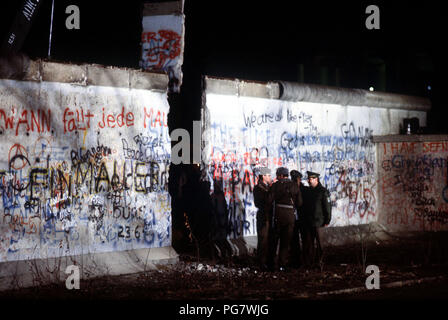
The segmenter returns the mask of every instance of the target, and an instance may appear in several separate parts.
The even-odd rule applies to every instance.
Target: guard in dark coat
[[[302,207],[298,207],[300,208],[295,208],[296,212],[295,222],[294,226],[292,239],[291,244],[290,263],[291,267],[298,268],[302,263],[301,255],[300,233],[300,229],[299,222],[298,218],[302,211]],[[291,170],[290,175],[293,182],[297,183],[303,199],[305,192],[305,188],[308,188],[301,182],[303,175],[299,171],[295,170]]]
[[[214,180],[214,188],[213,192],[211,196],[213,229],[212,239],[215,245],[219,250],[218,254],[223,261],[226,261],[232,255],[232,250],[230,245],[227,240],[229,212],[223,189],[223,184],[222,180]]]
[[[320,183],[318,173],[307,171],[309,187],[305,191],[303,198],[304,199],[302,213],[299,217],[300,233],[301,233],[303,248],[303,258],[305,266],[309,267],[316,262],[320,262],[322,257],[323,252],[321,244],[320,235],[321,228],[327,226],[331,220],[331,207],[329,191]]]
[[[290,247],[295,221],[295,208],[302,206],[302,198],[301,193],[297,184],[292,182],[289,178],[289,170],[283,167],[279,167],[276,172],[277,180],[270,188],[268,204],[268,210],[273,210],[273,244],[271,252],[271,256],[275,258],[278,242],[280,242],[278,265],[280,271],[284,271],[288,263],[290,252]]]
[[[271,172],[269,168],[265,167],[258,168],[258,182],[253,191],[254,203],[258,209],[256,219],[257,217],[257,254],[261,270],[266,270],[268,267],[268,259],[270,239],[270,220],[271,214],[266,211],[269,189],[271,182]]]

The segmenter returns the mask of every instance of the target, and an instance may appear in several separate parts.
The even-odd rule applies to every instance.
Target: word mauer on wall
[[[150,91],[108,87],[78,87],[62,83],[56,86],[49,83],[24,82],[12,80],[0,80],[0,90],[4,93],[0,98],[0,151],[3,157],[0,161],[0,261],[6,261],[112,251],[169,246],[171,242],[170,200],[167,188],[171,146],[167,123],[169,108],[165,94]]]

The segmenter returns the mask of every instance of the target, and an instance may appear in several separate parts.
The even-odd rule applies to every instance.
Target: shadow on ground
[[[259,270],[256,266],[254,257],[249,255],[233,257],[225,261],[198,258],[195,254],[183,254],[176,265],[160,265],[157,270],[153,270],[143,273],[87,279],[81,279],[81,288],[77,290],[67,290],[64,283],[42,287],[22,288],[0,292],[0,300],[26,299],[31,300],[102,300],[106,301],[131,300],[283,300],[300,299],[323,300],[419,299],[424,298],[447,298],[448,250],[448,238],[446,233],[431,233],[418,237],[369,242],[363,248],[358,244],[330,247],[326,248],[323,263],[308,269],[301,268],[291,269],[286,272],[266,272]],[[398,284],[392,288],[382,288],[378,290],[364,290],[367,276],[365,270],[367,265],[378,265],[380,272],[380,285]],[[337,292],[352,288],[358,289],[347,293]],[[424,279],[419,284],[411,280]]]

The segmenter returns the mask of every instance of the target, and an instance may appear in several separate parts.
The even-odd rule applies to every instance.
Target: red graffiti
[[[147,50],[146,56],[148,59],[149,65],[149,69],[164,69],[168,63],[176,58],[180,55],[181,51],[181,36],[174,31],[170,30],[160,30],[157,32],[146,32],[142,33],[142,44],[148,43],[149,47]]]
[[[15,128],[15,134],[17,137],[20,126],[25,127],[27,133],[28,131],[43,133],[45,130],[50,131],[51,117],[51,110],[44,111],[40,109],[36,110],[29,110],[25,109],[19,114],[17,110],[13,107],[10,111],[10,113],[8,116],[4,109],[0,109],[0,120],[3,119],[3,127],[0,121],[0,127],[2,127],[6,130]]]
[[[39,217],[29,217],[5,215],[3,218],[3,222],[4,224],[8,224],[11,230],[18,232],[26,232],[26,234],[35,234],[39,232],[40,230],[40,224]],[[5,221],[8,219],[10,221]],[[34,219],[37,218],[37,220]]]
[[[444,141],[445,142],[424,142],[423,145],[423,152],[425,153],[432,152],[436,153],[437,152],[444,152],[448,151],[448,142]]]
[[[403,154],[414,154],[416,151],[416,146],[418,146],[419,142],[399,142],[395,143],[384,143],[383,146],[384,154],[394,154],[398,153]]]
[[[125,115],[125,110],[123,106],[122,109],[121,113],[116,116],[116,117],[112,114],[105,114],[105,111],[103,107],[102,119],[98,124],[100,128],[105,128],[106,126],[110,128],[115,128],[116,126],[121,127],[125,126],[129,127],[134,125],[134,114],[131,112],[127,112]]]
[[[391,154],[389,155],[398,154],[414,154],[421,150],[425,153],[431,153],[444,152],[448,151],[448,142],[444,141],[437,141],[433,142],[399,142],[383,143],[383,155]]]
[[[150,108],[148,112],[145,106],[144,111],[144,128],[148,127],[147,126],[147,121],[149,121],[150,126],[153,127],[158,127],[156,126],[163,127],[167,127],[167,121],[165,112],[161,112],[160,110],[153,110],[153,108]]]
[[[24,146],[23,146],[19,144],[15,144],[10,148],[9,153],[9,163],[11,168],[15,170],[20,170],[24,168],[27,164],[29,164],[28,158],[28,154]]]
[[[89,111],[84,112],[83,108],[82,110],[76,109],[75,111],[71,111],[69,107],[64,110],[63,120],[64,128],[64,133],[71,132],[77,130],[83,130],[90,129],[90,118],[95,116]]]

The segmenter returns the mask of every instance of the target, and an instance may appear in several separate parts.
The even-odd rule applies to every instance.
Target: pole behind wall
[[[52,36],[53,23],[54,11],[54,0],[52,0],[51,18],[50,26],[49,37],[49,44],[47,57],[50,59],[51,55]]]

